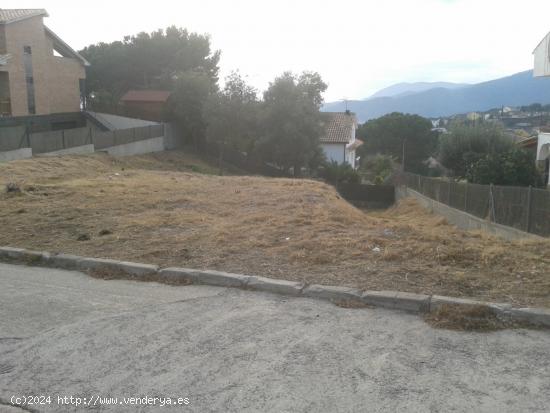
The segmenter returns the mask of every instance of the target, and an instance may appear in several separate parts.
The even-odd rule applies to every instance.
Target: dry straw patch
[[[433,327],[438,328],[451,330],[487,332],[512,328],[540,328],[542,327],[527,322],[511,320],[511,318],[497,317],[494,312],[484,306],[467,306],[451,305],[447,304],[440,307],[435,312],[429,313],[424,316],[425,321]]]
[[[21,193],[0,193],[0,244],[20,247],[175,266],[216,269],[321,284],[384,290],[389,289],[503,301],[526,305],[550,306],[550,242],[506,242],[484,234],[460,231],[408,200],[389,210],[375,213],[362,211],[345,202],[330,185],[310,180],[277,179],[248,176],[215,176],[193,172],[216,173],[218,169],[199,159],[175,152],[116,159],[104,155],[39,158],[0,164],[0,184],[18,183]]]

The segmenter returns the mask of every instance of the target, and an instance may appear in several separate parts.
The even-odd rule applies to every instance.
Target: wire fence
[[[550,190],[528,187],[522,187],[483,185],[456,182],[438,178],[431,178],[410,173],[404,173],[400,183],[432,199],[486,220],[542,236],[550,236]]]

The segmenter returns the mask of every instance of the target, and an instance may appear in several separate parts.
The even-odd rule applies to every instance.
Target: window
[[[24,52],[23,61],[24,65],[26,82],[28,110],[29,114],[36,114],[34,81],[33,74],[32,57],[31,46],[24,46]]]

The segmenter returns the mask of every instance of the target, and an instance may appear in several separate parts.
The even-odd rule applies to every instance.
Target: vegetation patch
[[[424,317],[425,321],[435,328],[463,331],[472,331],[487,332],[513,328],[537,328],[539,327],[527,322],[513,320],[509,318],[499,317],[489,308],[481,305],[477,306],[463,306],[448,304],[444,304],[435,311],[427,314]]]
[[[0,244],[30,249],[169,266],[217,270],[316,284],[351,287],[366,290],[391,290],[472,298],[484,301],[509,302],[515,306],[550,307],[550,242],[546,240],[515,242],[502,240],[480,232],[466,232],[447,224],[441,217],[431,214],[410,198],[387,210],[363,212],[343,200],[331,185],[308,179],[278,179],[253,176],[214,175],[191,172],[187,165],[199,165],[206,170],[218,171],[218,166],[181,152],[168,152],[116,159],[104,154],[28,159],[0,164],[0,185],[15,181],[22,188],[34,187],[33,192],[25,189],[17,196],[0,192]],[[90,240],[76,241],[80,234],[90,234]]]

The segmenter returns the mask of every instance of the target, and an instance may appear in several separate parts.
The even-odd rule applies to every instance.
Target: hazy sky
[[[381,88],[397,82],[428,81],[480,82],[532,68],[532,50],[550,29],[550,0],[362,0],[329,1],[249,0],[184,0],[176,1],[158,0],[145,2],[121,0],[80,1],[76,0],[2,0],[1,8],[46,8],[50,15],[44,22],[75,49],[101,41],[109,42],[140,31],[148,31],[175,25],[197,32],[210,34],[214,48],[221,49],[221,78],[236,69],[248,77],[248,81],[262,91],[274,77],[286,70],[298,72],[304,70],[318,71],[329,86],[324,98],[328,101],[349,98],[364,98]]]

